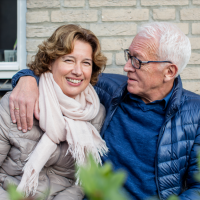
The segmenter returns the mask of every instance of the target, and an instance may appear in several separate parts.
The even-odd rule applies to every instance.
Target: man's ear
[[[169,64],[171,65],[168,65],[164,71],[164,81],[167,82],[175,78],[176,75],[178,71],[178,67],[174,64]]]

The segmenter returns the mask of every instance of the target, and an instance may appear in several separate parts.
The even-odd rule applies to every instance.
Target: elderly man
[[[109,149],[109,154],[103,160],[110,160],[113,164],[115,169],[123,169],[127,171],[128,176],[125,185],[126,190],[129,192],[133,199],[145,199],[151,196],[157,196],[162,200],[166,199],[173,194],[179,195],[181,200],[194,200],[198,198],[198,192],[200,192],[200,184],[194,178],[194,174],[198,171],[197,162],[197,151],[200,144],[200,96],[185,90],[182,87],[181,79],[179,75],[186,66],[189,60],[191,53],[191,48],[189,40],[176,26],[169,23],[157,22],[143,26],[133,40],[129,48],[124,51],[127,63],[124,67],[124,71],[127,72],[127,77],[122,75],[106,74],[101,75],[98,83],[95,87],[101,101],[106,106],[107,116],[101,131],[102,136],[106,142]],[[13,122],[17,121],[19,129],[27,130],[27,123],[30,130],[32,126],[32,121],[31,117],[34,109],[35,116],[38,117],[38,91],[34,74],[29,70],[19,72],[13,79],[13,85],[20,79],[10,98],[10,106]],[[22,75],[27,77],[20,78]]]

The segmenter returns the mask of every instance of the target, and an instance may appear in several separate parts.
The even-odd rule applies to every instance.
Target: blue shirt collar
[[[165,110],[168,104],[172,94],[175,87],[175,84],[173,84],[173,87],[169,94],[164,98],[163,99],[165,102],[165,108],[164,108]]]
[[[153,104],[157,104],[158,102],[158,104],[162,102],[164,102],[164,105],[163,110],[165,110],[168,104],[172,94],[175,87],[175,84],[173,84],[173,87],[169,94],[161,100],[158,100],[148,103],[149,105]],[[142,101],[143,102],[139,96],[132,94],[128,92],[128,94],[132,100],[138,101]]]

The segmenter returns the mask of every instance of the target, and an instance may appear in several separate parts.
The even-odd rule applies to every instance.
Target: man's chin
[[[132,86],[127,85],[127,89],[129,93],[137,95],[138,93],[137,88]]]

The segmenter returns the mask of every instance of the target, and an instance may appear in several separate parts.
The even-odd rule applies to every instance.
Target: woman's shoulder
[[[101,104],[100,103],[100,108],[98,113],[96,117],[92,120],[91,119],[91,123],[98,131],[99,133],[104,122],[106,115],[106,111],[105,107]]]
[[[9,97],[11,93],[12,92],[8,92],[1,98],[0,103],[0,107],[1,105],[0,111],[4,110],[5,113],[8,113],[6,114],[10,116],[9,103]]]
[[[12,92],[13,91],[9,92],[8,92],[1,98],[0,103],[0,115],[5,118],[5,117],[8,118],[9,121],[11,122],[10,110],[9,105],[9,98]],[[33,125],[38,126],[39,126],[39,124],[38,119],[37,121],[34,117],[33,124]],[[3,114],[8,114],[4,116],[3,115]]]
[[[33,121],[33,125],[32,129],[25,134],[18,130],[16,122],[15,124],[13,123],[12,122],[10,114],[9,102],[9,98],[11,94],[11,92],[8,92],[1,98],[0,103],[0,118],[2,118],[1,126],[4,126],[9,128],[11,133],[13,133],[13,136],[15,136],[18,134],[22,135],[19,137],[22,139],[27,137],[29,140],[29,138],[34,141],[36,141],[40,138],[43,133],[39,126],[39,121],[34,118]]]

